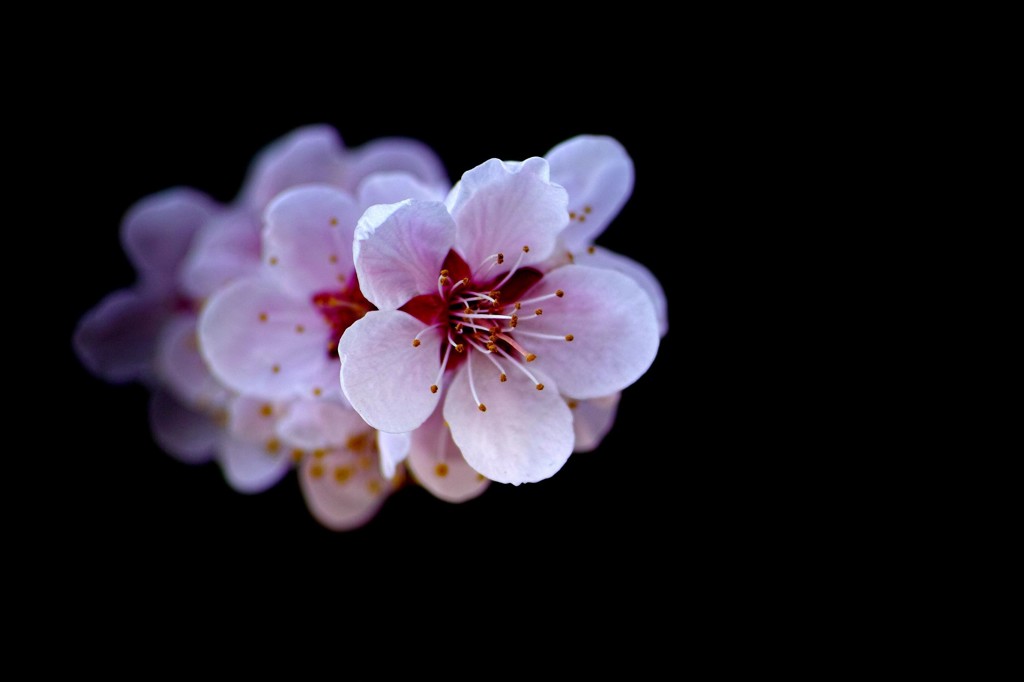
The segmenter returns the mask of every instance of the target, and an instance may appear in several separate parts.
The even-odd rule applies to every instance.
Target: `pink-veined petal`
[[[156,356],[157,374],[164,386],[174,394],[176,398],[186,405],[207,412],[225,406],[230,394],[211,374],[199,351],[195,317],[191,315],[178,315],[166,324],[161,334]]]
[[[345,154],[341,140],[334,128],[327,125],[312,125],[299,128],[272,143],[259,153],[252,164],[242,193],[245,204],[258,215],[276,195],[289,188],[305,183],[322,183],[341,187],[344,183],[346,172]]]
[[[355,267],[363,295],[381,310],[393,310],[403,305],[415,296],[437,291],[439,273],[454,239],[455,225],[441,202],[405,201],[397,204],[372,206],[364,213],[356,228],[354,248]]]
[[[365,178],[376,172],[387,171],[408,173],[427,183],[448,185],[448,179],[442,163],[435,153],[426,145],[416,140],[407,138],[380,138],[349,151],[346,161],[347,165],[346,188],[353,189]]]
[[[545,390],[538,390],[533,382],[513,366],[506,369],[507,381],[499,382],[486,358],[474,351],[455,375],[444,403],[444,418],[449,423],[452,437],[466,461],[471,467],[491,480],[515,484],[540,481],[553,475],[563,466],[572,452],[574,437],[570,409],[558,393],[557,387],[543,372],[531,370]],[[477,396],[487,410],[481,412],[473,395],[474,386]]]
[[[449,188],[436,183],[427,183],[407,173],[399,172],[377,172],[367,177],[360,183],[356,195],[360,206],[367,208],[374,205],[398,203],[410,199],[426,201],[443,201]]]
[[[217,421],[216,417],[187,408],[169,394],[162,391],[155,391],[151,397],[149,408],[149,420],[154,439],[160,448],[180,461],[190,464],[203,463],[212,459],[216,447],[224,431]]]
[[[528,318],[525,304],[514,334],[517,341],[538,358],[529,366],[542,369],[552,376],[564,394],[580,398],[596,398],[619,391],[636,381],[651,365],[656,355],[659,343],[658,325],[651,300],[647,293],[629,277],[616,271],[577,265],[567,265],[551,271],[524,296],[524,300],[561,291],[565,293],[532,305],[542,309],[543,315]],[[570,342],[564,339],[568,334],[574,339]]]
[[[554,147],[545,157],[549,163],[551,180],[565,188],[568,194],[569,224],[560,236],[567,248],[574,251],[584,247],[603,231],[619,212],[632,193],[634,181],[634,168],[632,160],[621,144],[613,138],[606,136],[582,135],[570,139]]]
[[[260,227],[250,212],[236,209],[221,214],[209,220],[195,236],[192,247],[182,264],[178,276],[178,287],[196,301],[203,301],[230,282],[255,273],[260,266]]]
[[[378,466],[366,460],[367,456],[358,456],[346,451],[333,451],[322,457],[306,457],[299,470],[299,483],[308,508],[315,519],[327,528],[338,531],[354,529],[368,522],[377,512],[392,489],[392,484],[381,477]]]
[[[377,436],[381,473],[385,479],[392,479],[396,473],[397,466],[408,457],[411,437],[409,433],[390,433],[378,431]]]
[[[470,467],[455,444],[440,411],[436,411],[423,425],[412,433],[407,465],[417,481],[437,498],[452,503],[460,503],[479,496],[490,484],[490,480]]]
[[[80,319],[73,336],[73,345],[77,355],[85,367],[93,374],[109,382],[120,383],[144,378],[151,372],[158,338],[163,325],[170,315],[170,303],[165,294],[141,289],[125,289],[112,292]]]
[[[527,265],[544,260],[553,251],[557,235],[568,223],[567,195],[564,189],[549,181],[547,161],[534,157],[514,166],[492,159],[465,173],[446,201],[456,226],[455,246],[471,268],[477,268],[489,257],[502,252],[508,264],[518,261],[523,247],[528,246],[530,251],[523,255],[522,264]]]
[[[608,396],[586,400],[569,399],[568,403],[574,418],[573,425],[575,436],[575,443],[574,452],[587,452],[596,449],[604,437],[610,430],[614,422],[621,394],[618,392]]]
[[[353,274],[353,236],[356,224],[362,212],[348,193],[325,185],[306,185],[285,191],[272,201],[266,210],[263,234],[263,259],[267,266],[267,272],[287,291],[302,298],[310,298],[314,293],[341,289]]]
[[[399,311],[371,311],[351,326],[342,337],[338,347],[341,360],[340,382],[344,393],[353,407],[371,427],[393,433],[403,433],[417,428],[436,408],[440,394],[431,392],[430,387],[436,383],[441,360],[439,353],[442,336],[441,328],[426,329],[424,324],[407,313]],[[418,336],[421,343],[413,346],[413,339]]]
[[[283,478],[290,468],[290,460],[282,451],[273,448],[269,450],[265,444],[249,442],[234,437],[225,437],[219,449],[219,461],[224,478],[233,489],[241,493],[250,494],[260,493],[270,488]]]
[[[332,401],[320,400],[299,400],[292,404],[288,412],[277,425],[277,434],[286,442],[300,448],[311,450],[344,447],[368,431],[368,426],[354,411]]]
[[[140,274],[144,276],[151,275],[166,279],[173,278],[197,231],[217,211],[217,205],[206,195],[190,188],[172,188],[146,197],[135,204],[127,213],[121,228],[121,238],[124,249]]]
[[[668,330],[668,322],[667,299],[663,288],[658,280],[650,270],[640,263],[628,257],[602,247],[592,247],[575,253],[575,263],[588,266],[609,269],[625,274],[635,281],[649,296],[654,307],[658,322],[660,337],[664,337]]]
[[[328,355],[327,347],[331,339],[330,327],[311,304],[281,292],[272,282],[260,277],[251,277],[232,283],[212,297],[201,312],[199,322],[200,349],[214,376],[223,384],[239,393],[279,400],[296,397],[327,397],[337,392],[331,389],[337,386],[337,361]]]

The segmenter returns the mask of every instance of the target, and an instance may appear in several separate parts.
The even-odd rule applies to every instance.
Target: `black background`
[[[281,563],[354,576],[403,565],[486,573],[515,565],[524,577],[549,572],[554,583],[593,573],[608,577],[625,565],[654,591],[671,590],[672,578],[693,555],[678,555],[680,548],[707,548],[730,512],[712,491],[722,489],[722,478],[709,476],[707,458],[720,456],[707,443],[709,408],[694,391],[691,378],[708,364],[685,340],[695,335],[694,309],[713,284],[692,275],[696,266],[706,268],[709,255],[694,249],[694,233],[708,229],[707,215],[692,208],[707,203],[708,180],[693,155],[709,141],[672,92],[650,90],[625,78],[591,86],[553,74],[542,83],[514,81],[473,94],[397,84],[383,92],[371,85],[309,86],[285,83],[267,90],[193,91],[189,80],[176,81],[173,74],[151,86],[125,79],[95,98],[101,109],[64,124],[59,141],[63,172],[73,179],[63,274],[65,281],[54,339],[66,409],[72,416],[60,448],[72,468],[59,475],[74,491],[50,528],[52,539],[85,539],[92,552],[197,568],[229,556],[259,572]],[[117,238],[120,220],[133,201],[172,185],[194,186],[225,202],[235,197],[252,156],[283,134],[309,123],[332,123],[349,147],[391,135],[415,137],[436,149],[452,179],[488,158],[519,159],[542,154],[560,141],[581,133],[614,135],[636,163],[636,187],[624,210],[597,242],[646,264],[661,281],[669,301],[669,331],[649,372],[624,392],[614,428],[597,451],[575,455],[551,480],[517,487],[493,484],[480,498],[453,506],[412,485],[398,491],[367,526],[344,534],[325,530],[307,513],[293,473],[268,492],[247,497],[228,488],[215,463],[194,467],[179,463],[159,450],[148,433],[146,390],[137,385],[111,386],[88,374],[72,353],[70,339],[76,321],[109,291],[130,285],[135,277]]]

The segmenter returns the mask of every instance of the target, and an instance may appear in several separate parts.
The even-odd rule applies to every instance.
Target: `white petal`
[[[440,271],[453,242],[455,226],[444,205],[438,202],[407,201],[395,204],[372,207],[365,212],[356,229],[354,249],[357,276],[364,296],[382,310],[395,310],[415,296],[435,292]]]
[[[452,438],[471,467],[491,480],[516,484],[539,481],[550,477],[562,467],[572,452],[574,439],[571,412],[551,380],[541,372],[534,372],[534,376],[546,387],[538,391],[534,383],[513,367],[506,368],[507,382],[500,382],[493,374],[491,364],[474,350],[466,362],[457,372],[444,403],[444,417],[450,425]],[[487,409],[480,412],[469,383],[471,370],[477,396]]]
[[[574,257],[577,264],[614,270],[630,277],[648,294],[654,307],[658,321],[660,337],[664,337],[668,330],[667,298],[659,281],[650,270],[640,263],[628,257],[602,247],[592,247],[576,252]]]
[[[566,190],[549,182],[547,161],[534,157],[513,168],[496,159],[492,159],[464,174],[460,182],[446,202],[456,225],[455,247],[473,270],[495,253],[503,253],[507,263],[516,263],[524,246],[530,247],[520,263],[527,265],[543,261],[553,251],[558,233],[569,223]]]
[[[399,433],[411,431],[424,422],[437,406],[439,395],[431,392],[430,387],[436,382],[441,360],[439,353],[442,332],[438,327],[424,332],[426,325],[402,311],[374,311],[367,314],[348,329],[339,342],[341,387],[352,406],[370,426],[386,432]],[[414,347],[412,341],[419,333],[421,344]]]
[[[632,193],[634,178],[633,162],[621,144],[613,138],[605,136],[582,135],[570,139],[554,147],[545,157],[549,161],[552,181],[564,187],[568,193],[570,217],[569,226],[559,235],[569,250],[576,251],[587,245],[604,230],[619,212]]]
[[[596,398],[619,391],[635,382],[653,363],[659,344],[658,326],[650,296],[630,278],[616,271],[568,264],[549,272],[523,299],[563,291],[564,297],[555,297],[536,304],[544,314],[527,319],[524,310],[514,334],[517,341],[538,357],[529,367],[538,367],[551,375],[563,393],[579,398]],[[554,339],[538,338],[530,334],[548,334]],[[565,335],[572,335],[573,342],[564,341]]]

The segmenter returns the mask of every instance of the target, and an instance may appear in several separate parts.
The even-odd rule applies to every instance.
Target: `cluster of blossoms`
[[[621,391],[649,369],[667,327],[666,296],[654,276],[640,263],[592,244],[633,192],[633,164],[621,145],[609,137],[579,136],[525,162],[488,161],[465,173],[452,188],[435,153],[412,139],[383,139],[348,150],[329,126],[299,128],[256,156],[238,198],[226,206],[193,189],[175,188],[144,198],[128,211],[122,225],[122,244],[138,275],[133,287],[113,292],[82,318],[72,340],[80,360],[92,373],[110,382],[141,381],[151,389],[150,420],[155,440],[170,454],[190,464],[216,460],[231,487],[246,494],[267,490],[295,468],[308,509],[321,524],[336,531],[354,528],[370,520],[391,492],[407,482],[420,485],[442,500],[459,503],[480,495],[492,481],[517,484],[542,480],[557,472],[572,453],[594,449],[612,426]]]

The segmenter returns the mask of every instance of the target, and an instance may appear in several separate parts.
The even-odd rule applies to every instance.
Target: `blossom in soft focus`
[[[229,485],[243,493],[257,493],[277,483],[295,463],[304,462],[277,432],[279,421],[299,408],[230,388],[214,377],[199,350],[196,328],[198,313],[207,300],[226,285],[259,272],[261,218],[268,202],[283,190],[308,182],[329,183],[339,191],[357,187],[368,174],[390,170],[442,186],[447,182],[442,165],[430,149],[417,141],[397,138],[380,140],[346,151],[332,127],[310,126],[295,131],[267,147],[255,158],[239,197],[227,207],[192,189],[174,188],[141,200],[127,214],[122,226],[122,242],[139,278],[132,287],[113,292],[81,318],[72,343],[83,364],[96,376],[112,382],[142,381],[152,390],[150,420],[155,440],[166,451],[185,462],[200,463],[216,457]],[[390,482],[379,481],[365,485],[374,491],[359,491],[357,486],[340,486],[325,496],[302,487],[314,516],[331,528],[352,527],[367,520],[392,487]],[[362,454],[361,465],[372,459],[377,470],[377,438],[370,432],[361,437],[374,451]],[[349,438],[317,448],[337,460]],[[307,419],[306,437],[314,430]]]
[[[360,220],[355,233],[354,265],[363,296],[377,308],[353,323],[340,340],[341,386],[349,402],[372,427],[391,433],[413,432],[441,409],[453,442],[471,468],[490,480],[515,484],[543,480],[559,470],[575,448],[572,412],[562,395],[585,400],[612,395],[635,382],[653,362],[659,343],[658,319],[650,295],[631,278],[614,270],[571,263],[551,268],[546,267],[570,221],[567,192],[550,180],[548,162],[538,157],[511,164],[493,159],[465,173],[444,202],[413,200],[369,208]]]

